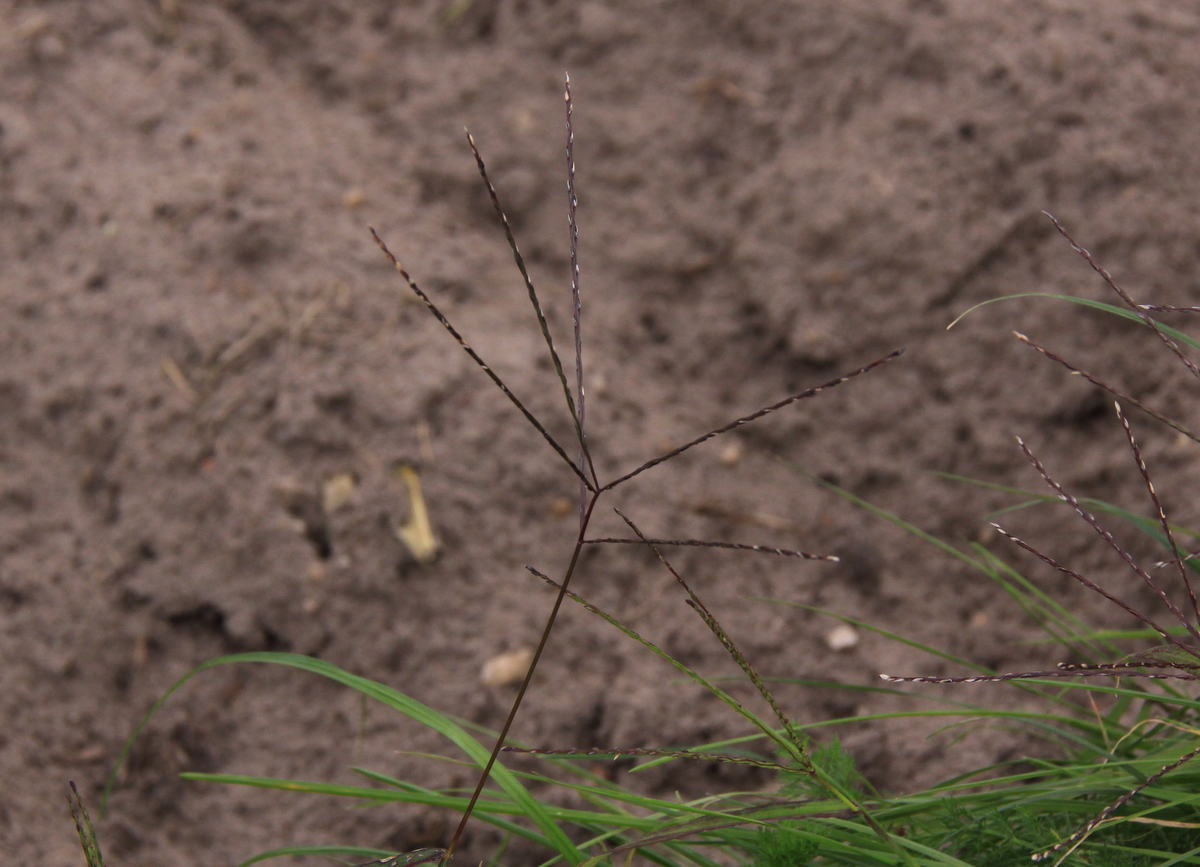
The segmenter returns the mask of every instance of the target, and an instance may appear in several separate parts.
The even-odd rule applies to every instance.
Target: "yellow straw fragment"
[[[411,517],[408,523],[396,529],[397,536],[406,546],[418,562],[427,563],[436,558],[440,545],[432,530],[418,475],[411,465],[404,463],[396,467],[396,475],[407,484],[410,502]]]

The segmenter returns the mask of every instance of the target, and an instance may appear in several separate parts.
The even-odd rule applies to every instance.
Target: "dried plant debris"
[[[351,502],[357,488],[357,480],[352,473],[344,472],[336,474],[325,481],[322,487],[322,508],[327,515],[332,514]]]
[[[397,536],[405,545],[414,558],[419,562],[424,563],[432,562],[437,556],[440,549],[440,544],[433,531],[418,474],[410,464],[402,463],[395,467],[395,475],[406,484],[410,505],[410,517],[408,522],[396,530]]]

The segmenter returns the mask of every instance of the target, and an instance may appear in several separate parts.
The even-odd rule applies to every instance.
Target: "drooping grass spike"
[[[1076,241],[1055,216],[1048,212],[1042,211],[1050,219],[1057,230],[1068,242],[1075,252],[1082,256],[1089,265],[1144,323],[1153,330],[1160,339],[1179,359],[1192,374],[1200,378],[1200,368],[1186,356],[1176,342],[1160,329],[1156,321],[1146,313],[1147,308],[1135,302],[1126,291],[1119,285],[1108,271],[1102,267],[1090,252]]]
[[[1139,446],[1128,419],[1123,412],[1119,402],[1114,402],[1116,413],[1125,433],[1140,473],[1145,483],[1151,500],[1155,508],[1155,512],[1169,549],[1175,557],[1181,581],[1187,591],[1196,623],[1200,625],[1200,605],[1187,574],[1187,570],[1181,557],[1181,549],[1177,544]]]
[[[1192,649],[1150,618],[1112,594],[1081,574],[1035,548],[997,524],[990,525],[999,533],[1027,552],[1032,554],[1050,566],[1074,579],[1089,589],[1101,595],[1153,629],[1187,653],[1196,654]]]
[[[90,817],[84,805],[74,782],[70,780],[69,785],[68,802],[75,824],[80,842],[83,849],[88,867],[106,867]]]
[[[1057,363],[1120,400],[1136,407],[1140,410],[1192,440],[1200,443],[1200,437],[1193,433],[1181,424],[1167,417],[1133,397],[1118,390],[1092,374],[1076,366],[1033,341],[1024,334],[1014,331],[1014,337],[1037,351],[1047,358]]]
[[[1050,477],[1039,459],[1031,452],[1022,439],[1018,437],[1017,442],[1023,452],[1048,485],[1056,491],[1075,511],[1126,563],[1160,598],[1176,618],[1196,641],[1200,645],[1200,631],[1182,612],[1153,578],[1113,536],[1111,532],[1104,528],[1094,516],[1083,508],[1078,499],[1066,491],[1060,484]],[[1180,645],[1200,659],[1200,651]]]
[[[565,595],[591,613],[599,617],[645,647],[665,661],[684,673],[695,682],[703,687],[757,728],[784,752],[791,752],[792,748],[788,740],[773,730],[754,714],[748,710],[736,699],[673,657],[661,648],[624,624],[577,593],[567,590]],[[531,573],[562,593],[563,585],[528,564],[525,568]]]

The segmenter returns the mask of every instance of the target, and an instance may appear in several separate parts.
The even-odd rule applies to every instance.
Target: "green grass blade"
[[[354,798],[377,803],[410,803],[461,810],[465,809],[468,799],[464,797],[398,792],[389,792],[385,790],[287,779],[281,779],[229,774],[186,772],[180,775],[187,780],[254,787],[302,793]],[[504,815],[527,816],[520,807],[511,802],[500,802],[480,799],[476,815],[482,821],[548,848],[554,848],[549,838],[503,817]],[[558,811],[560,818],[575,818]]]
[[[1145,328],[1150,328],[1138,314],[1124,307],[1120,307],[1109,303],[1073,296],[1050,293],[1020,293],[986,300],[969,308],[957,317],[947,328],[948,330],[974,311],[994,303],[1025,298],[1045,298],[1065,301],[1109,313],[1131,321]],[[1200,349],[1200,342],[1183,332],[1157,320],[1153,320],[1161,332],[1195,349]]]
[[[332,857],[340,855],[352,857],[358,861],[369,858],[380,859],[393,855],[394,851],[365,847],[327,845],[329,846],[299,846],[278,848],[264,852],[242,862],[238,867],[244,867],[275,858],[291,856],[321,856]]]
[[[114,784],[117,771],[128,755],[134,742],[153,716],[175,691],[200,672],[221,665],[251,663],[265,663],[291,667],[322,676],[351,688],[392,708],[446,737],[481,767],[491,752],[464,730],[442,714],[392,688],[358,675],[352,674],[326,661],[296,654],[273,652],[256,652],[225,656],[203,663],[178,681],[159,699],[135,729],[122,750],[105,791],[105,800]],[[579,864],[585,857],[551,818],[543,807],[506,768],[498,764],[493,768],[492,779],[540,829],[553,849],[561,854],[570,864]]]
[[[797,465],[784,461],[785,465],[825,488],[837,494],[850,502],[879,517],[978,569],[982,568],[981,564],[963,551],[889,512],[873,504],[832,483],[811,474]]]

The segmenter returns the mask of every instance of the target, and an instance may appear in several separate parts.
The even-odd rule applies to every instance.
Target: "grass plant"
[[[856,378],[898,357],[897,351],[750,413],[605,481],[593,462],[585,411],[583,322],[579,275],[570,83],[565,91],[574,375],[563,365],[528,270],[474,138],[467,140],[525,285],[572,422],[571,454],[474,350],[373,229],[372,234],[407,286],[509,400],[579,483],[579,519],[568,567],[555,578],[530,565],[529,572],[555,588],[555,598],[523,682],[499,732],[488,731],[418,702],[404,693],[321,660],[289,653],[242,653],[208,661],[179,681],[152,707],[126,744],[117,767],[157,710],[191,678],[220,665],[266,664],[289,667],[339,683],[441,734],[480,773],[473,790],[431,789],[360,767],[361,786],[224,774],[185,773],[186,779],[342,797],[370,804],[414,803],[461,814],[448,848],[399,853],[358,846],[292,846],[258,854],[244,865],[284,856],[326,856],[394,867],[451,860],[471,819],[542,847],[545,865],[654,864],[670,867],[753,864],[759,867],[797,867],[814,864],[998,867],[1044,857],[1059,863],[1102,865],[1200,864],[1200,768],[1190,762],[1200,751],[1200,702],[1185,690],[1200,669],[1200,608],[1188,580],[1198,560],[1176,541],[1185,533],[1168,523],[1128,419],[1118,407],[1118,415],[1155,509],[1151,520],[1068,493],[1023,442],[1020,446],[1054,493],[1050,497],[1019,494],[1021,509],[1056,500],[1072,507],[1162,600],[1175,621],[1167,626],[1001,528],[1017,546],[1121,606],[1167,644],[1129,654],[1126,644],[1143,632],[1115,634],[1093,630],[1016,569],[981,545],[955,546],[841,490],[840,495],[915,534],[998,584],[1055,641],[1085,662],[1043,671],[1000,673],[841,615],[842,619],[972,672],[962,677],[884,676],[885,685],[834,684],[849,691],[880,691],[917,697],[925,709],[799,725],[792,721],[744,653],[664,552],[676,546],[712,546],[775,556],[833,560],[829,555],[711,540],[647,538],[633,518],[617,512],[631,532],[627,538],[590,538],[590,520],[608,492],[707,440]],[[745,736],[685,749],[532,749],[508,737],[562,605],[576,603],[698,683],[747,723]],[[758,711],[570,589],[585,545],[634,544],[648,547],[763,700]],[[947,726],[1020,726],[1055,747],[1056,759],[1028,758],[985,767],[916,793],[883,795],[866,784],[836,737],[813,738],[821,729],[914,715]],[[597,775],[588,767],[599,756],[637,758],[637,771],[679,760],[738,763],[768,769],[780,779],[777,792],[733,792],[687,801],[649,797]],[[1136,562],[1100,523],[1098,513],[1128,521],[1159,541],[1189,600],[1181,608],[1164,581]],[[920,683],[997,681],[1041,700],[1037,711],[988,708],[924,693]],[[1086,302],[1145,325],[1199,377],[1179,346],[1200,344],[1150,317],[1164,309],[1135,304],[1087,252],[1067,236],[1127,306]],[[78,799],[71,802],[90,867],[104,864]],[[498,759],[504,750],[539,757],[537,772],[511,769]],[[1186,433],[1186,429],[1124,394],[1119,399]],[[1068,363],[1024,337],[1020,338],[1052,360]],[[555,793],[572,793],[572,807],[563,806]]]

